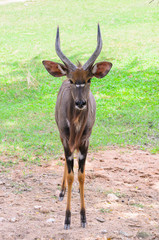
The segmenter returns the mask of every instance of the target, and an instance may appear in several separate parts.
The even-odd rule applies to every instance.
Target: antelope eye
[[[72,85],[73,83],[73,82],[70,78],[69,80]]]
[[[91,82],[91,78],[89,79],[88,79],[87,83],[90,83]]]

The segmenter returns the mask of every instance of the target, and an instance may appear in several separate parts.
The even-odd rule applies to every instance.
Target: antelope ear
[[[67,73],[67,68],[62,64],[50,61],[45,60],[43,61],[42,62],[48,72],[55,77],[61,77],[66,75]]]
[[[100,62],[95,64],[92,69],[92,74],[97,78],[102,78],[107,75],[110,70],[112,66],[112,63],[108,62],[103,61],[105,62]]]

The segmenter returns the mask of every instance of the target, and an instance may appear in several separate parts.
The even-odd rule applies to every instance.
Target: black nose
[[[86,104],[86,101],[81,100],[77,100],[76,102],[75,100],[75,104],[78,108],[82,109]]]

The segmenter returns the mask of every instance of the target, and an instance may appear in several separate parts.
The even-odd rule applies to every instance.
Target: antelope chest
[[[80,131],[82,126],[81,122],[77,122],[75,125],[75,131],[78,132]]]

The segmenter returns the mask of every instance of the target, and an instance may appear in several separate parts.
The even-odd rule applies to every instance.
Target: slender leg
[[[68,172],[67,167],[66,159],[65,158],[65,163],[64,172],[63,179],[61,187],[61,191],[59,195],[59,201],[62,201],[64,197],[66,190],[66,186],[67,172]]]
[[[72,170],[70,173],[69,172],[67,178],[68,186],[67,201],[66,213],[65,218],[65,223],[64,227],[65,229],[69,229],[70,228],[71,220],[71,196],[72,186],[74,179],[74,174]]]
[[[70,228],[71,220],[71,198],[72,186],[74,179],[74,173],[73,169],[74,163],[73,155],[69,149],[68,147],[63,149],[65,150],[65,153],[66,160],[67,166],[67,181],[68,187],[67,200],[67,204],[65,218],[65,222],[64,227],[65,229],[69,229]]]
[[[84,189],[85,173],[85,162],[87,154],[88,148],[89,143],[88,142],[84,142],[86,143],[81,146],[80,145],[79,152],[79,158],[78,156],[79,161],[79,165],[78,176],[80,191],[81,208],[80,212],[81,218],[81,225],[84,229],[86,226],[86,213],[85,209],[84,194]]]

